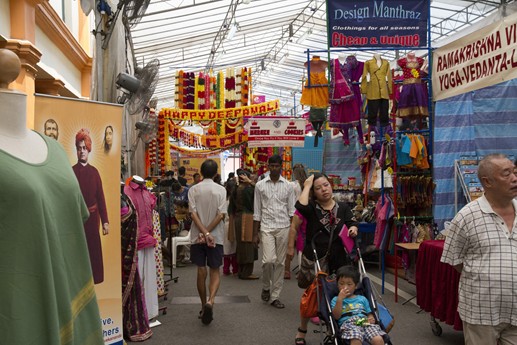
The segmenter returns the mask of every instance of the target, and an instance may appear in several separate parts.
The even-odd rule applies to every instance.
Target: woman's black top
[[[322,234],[317,236],[315,242],[316,250],[318,258],[322,258],[326,253],[329,247],[329,241],[332,228],[334,228],[332,235],[332,242],[328,259],[329,269],[329,273],[332,273],[340,267],[344,265],[350,264],[350,259],[339,236],[339,233],[345,224],[349,229],[353,226],[358,226],[358,222],[354,220],[354,216],[350,208],[346,203],[340,202],[336,202],[332,210],[327,211],[322,208],[314,201],[310,200],[308,205],[303,205],[298,201],[294,207],[307,219],[306,238],[303,253],[308,259],[314,260],[314,256],[312,246],[312,239],[320,230]]]

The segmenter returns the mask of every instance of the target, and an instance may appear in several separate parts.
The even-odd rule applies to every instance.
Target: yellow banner
[[[217,109],[199,110],[182,109],[172,108],[164,108],[159,111],[164,113],[164,115],[172,120],[190,120],[195,121],[218,120],[223,120],[235,118],[250,117],[265,114],[279,110],[279,100],[274,100],[272,101],[236,108]]]

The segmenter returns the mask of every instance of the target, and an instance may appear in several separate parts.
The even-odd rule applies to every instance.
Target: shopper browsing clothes
[[[216,294],[220,284],[220,275],[219,268],[222,264],[223,254],[224,219],[226,214],[226,191],[224,187],[213,182],[213,178],[217,173],[218,165],[214,160],[208,159],[201,164],[201,173],[205,179],[189,189],[189,208],[193,221],[190,232],[191,248],[191,261],[198,266],[197,273],[197,287],[202,307],[200,315],[203,324],[210,324],[213,319],[213,310]],[[206,288],[206,281],[209,274],[209,284],[208,295]]]
[[[262,244],[263,253],[262,258],[262,269],[263,273],[262,280],[262,290],[261,297],[263,301],[267,302],[272,300],[271,305],[280,309],[286,307],[279,299],[284,281],[284,269],[288,239],[291,218],[294,212],[294,191],[290,182],[281,176],[282,164],[282,158],[278,155],[273,155],[268,160],[269,175],[257,183],[254,192],[254,233],[258,233],[260,227],[260,241]]]
[[[517,344],[517,319],[515,315],[517,308],[517,264],[517,199],[517,176],[514,172],[515,166],[504,154],[489,154],[479,162],[478,177],[484,189],[484,195],[462,208],[451,222],[445,242],[441,261],[452,265],[460,274],[458,311],[463,323],[465,341],[466,345],[503,344]]]

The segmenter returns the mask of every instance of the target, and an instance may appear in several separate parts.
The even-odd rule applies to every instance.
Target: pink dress
[[[349,84],[343,75],[341,70],[341,66],[339,60],[335,59],[332,64],[330,106],[329,126],[340,130],[343,135],[343,140],[345,145],[350,144],[348,130],[353,127],[357,127],[360,142],[362,142],[362,130],[360,124],[360,111],[359,106],[355,99],[356,98]]]

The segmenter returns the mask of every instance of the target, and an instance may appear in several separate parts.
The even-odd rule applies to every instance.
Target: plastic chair
[[[177,246],[183,245],[187,245],[191,244],[190,239],[190,234],[186,235],[188,236],[178,236],[172,237],[172,246],[171,250],[172,252],[172,267],[176,269],[177,250]]]

